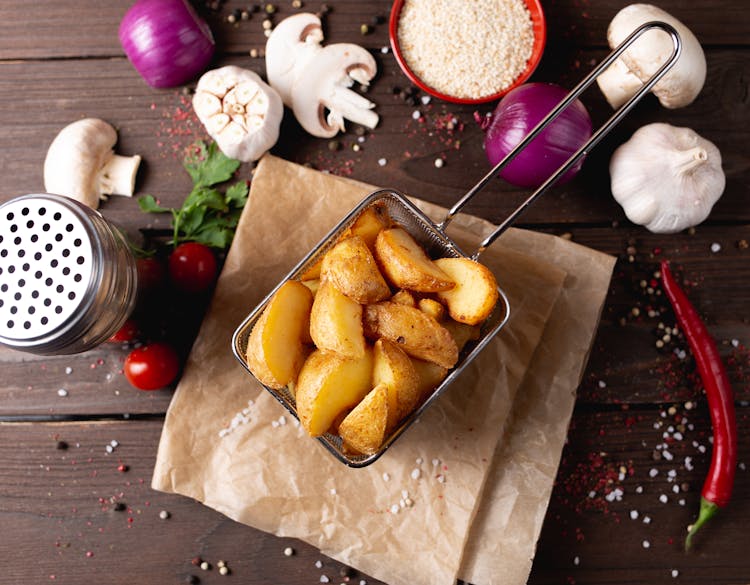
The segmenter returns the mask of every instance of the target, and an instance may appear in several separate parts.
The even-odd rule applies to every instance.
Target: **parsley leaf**
[[[230,245],[240,216],[248,197],[249,189],[247,181],[240,181],[227,187],[224,193],[214,186],[229,180],[242,163],[226,157],[213,142],[208,145],[200,141],[190,148],[183,164],[193,180],[194,186],[179,209],[161,207],[152,195],[139,196],[138,202],[141,210],[148,213],[172,213],[173,246],[185,241],[194,241],[213,247],[224,249]]]

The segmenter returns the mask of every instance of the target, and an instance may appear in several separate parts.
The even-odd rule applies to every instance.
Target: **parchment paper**
[[[501,566],[506,577],[512,563],[524,583],[549,496],[574,397],[611,271],[611,259],[555,238],[522,232],[504,234],[511,245],[496,245],[482,258],[495,272],[511,301],[512,318],[507,326],[465,373],[376,464],[355,471],[334,460],[315,440],[308,438],[295,422],[238,364],[230,352],[230,336],[241,320],[283,276],[336,222],[373,188],[308,169],[268,156],[258,164],[251,193],[209,310],[167,414],[152,484],[154,488],[193,497],[237,520],[275,534],[301,538],[330,555],[392,585],[453,583],[457,576],[488,584]],[[505,490],[525,479],[509,472],[522,448],[511,429],[523,430],[535,409],[520,406],[557,400],[558,411],[546,409],[534,426],[540,450],[552,455],[539,463],[539,482],[517,486],[537,501],[524,507],[508,500]],[[476,218],[459,218],[451,233],[460,243],[473,240],[489,226]],[[566,309],[564,333],[539,344],[550,328],[553,309]],[[571,272],[582,269],[598,274],[598,289],[565,286],[579,281]],[[570,296],[588,310],[593,306],[595,315],[581,317],[562,301]],[[552,365],[529,376],[530,365],[542,352]],[[530,394],[514,406],[515,393],[523,382]],[[490,488],[481,505],[481,517],[472,526],[486,480]],[[513,514],[513,535],[508,535],[500,518]],[[554,265],[558,256],[568,257],[571,274]],[[512,405],[517,422],[503,435]],[[555,359],[565,367],[555,371]]]

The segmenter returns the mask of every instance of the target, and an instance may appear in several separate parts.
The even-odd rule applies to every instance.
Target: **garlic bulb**
[[[227,66],[206,72],[198,82],[193,100],[193,107],[199,119],[225,156],[245,162],[257,160],[277,142],[283,113],[283,103],[277,92],[263,81],[255,72],[234,66]]]
[[[662,123],[654,123],[645,126],[636,131],[630,139],[615,151],[610,161],[611,188],[613,196],[623,208],[628,218],[633,222],[644,226],[654,233],[675,233],[703,222],[723,192],[725,185],[725,176],[722,170],[720,152],[715,145],[688,128],[681,128]]]

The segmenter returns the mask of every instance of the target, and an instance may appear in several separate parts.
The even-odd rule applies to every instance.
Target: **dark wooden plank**
[[[61,127],[83,116],[103,117],[120,129],[120,151],[126,154],[139,153],[146,159],[137,184],[138,192],[152,192],[169,205],[179,205],[190,188],[189,179],[180,165],[182,148],[205,134],[192,113],[189,96],[177,90],[156,91],[147,87],[124,59],[47,62],[0,63],[0,148],[6,154],[0,161],[0,169],[5,181],[0,200],[43,189],[42,166],[48,145]],[[381,125],[359,145],[353,128],[337,139],[343,148],[331,152],[328,141],[314,138],[303,132],[287,112],[281,139],[273,151],[283,157],[382,186],[391,186],[423,198],[449,205],[489,170],[482,148],[482,133],[472,116],[477,108],[434,102],[414,108],[392,94],[392,87],[405,85],[391,55],[378,55],[384,71],[369,93],[381,117]],[[525,224],[554,223],[595,223],[607,225],[613,220],[626,221],[623,212],[609,194],[608,160],[613,150],[639,126],[656,121],[691,127],[720,146],[728,179],[725,193],[714,209],[709,221],[750,221],[750,208],[747,204],[747,129],[750,125],[747,97],[748,60],[743,52],[726,50],[713,53],[708,87],[692,106],[671,112],[662,108],[649,97],[590,157],[581,174],[573,182],[555,189],[528,211],[522,219]],[[499,223],[527,193],[498,180],[471,206],[470,211]],[[145,219],[133,201],[115,197],[102,209],[106,215],[132,232],[141,227],[167,227],[168,216],[151,216]],[[537,79],[555,79],[565,83],[582,77],[587,60],[601,58],[603,52],[580,54],[579,71],[570,72],[567,62],[549,63]],[[585,100],[597,124],[612,112],[595,88]],[[434,160],[444,156],[446,166],[436,170]],[[255,66],[235,57],[226,62]],[[412,119],[417,108],[423,115],[422,122]],[[454,117],[457,125],[451,130],[446,126]],[[478,108],[482,114],[492,108]],[[28,112],[35,112],[31,124]]]
[[[146,584],[185,583],[189,575],[199,576],[203,584],[224,582],[216,564],[223,559],[231,569],[231,579],[244,583],[299,585],[318,581],[323,574],[338,584],[344,566],[320,554],[316,549],[293,539],[282,539],[236,523],[188,498],[155,492],[149,487],[162,422],[131,422],[126,423],[30,424],[0,425],[0,520],[6,537],[0,539],[4,578],[8,583],[91,583],[126,584],[136,582]],[[190,561],[198,556],[212,564],[210,572],[203,572]],[[120,442],[111,455],[104,450],[113,439]],[[67,450],[55,449],[58,439],[70,444]],[[293,547],[295,555],[288,557],[283,554],[286,547]],[[170,512],[167,521],[159,518],[161,510]],[[372,585],[379,581],[355,573]],[[128,471],[118,471],[119,465],[128,465]],[[118,511],[118,503],[126,507]]]
[[[0,425],[0,519],[6,533],[16,537],[0,539],[5,578],[12,582],[46,582],[52,574],[61,583],[94,582],[106,573],[108,583],[179,583],[188,573],[199,573],[206,583],[218,582],[218,575],[200,573],[189,562],[196,555],[213,562],[227,560],[235,578],[251,583],[313,583],[324,573],[336,584],[341,566],[300,543],[267,535],[233,522],[187,498],[158,493],[148,488],[161,428],[160,420],[127,422]],[[674,461],[654,461],[652,455],[668,426],[678,424],[671,414],[662,419],[661,410],[635,409],[605,413],[576,412],[530,583],[561,583],[569,576],[577,583],[671,583],[670,569],[680,570],[680,583],[742,583],[750,568],[745,550],[745,528],[750,518],[750,476],[745,468],[739,470],[731,510],[709,526],[694,555],[685,555],[679,546],[685,526],[691,522],[697,509],[698,491],[708,464],[708,453],[701,453],[691,441],[707,447],[708,422],[704,412],[679,410],[695,428],[684,430],[684,439],[669,446]],[[738,410],[740,462],[750,459],[750,409],[743,407]],[[608,502],[605,495],[618,488],[623,491],[622,499]],[[674,495],[672,486],[688,483],[688,490]],[[120,442],[111,455],[104,448],[113,440]],[[287,545],[298,553],[289,559],[282,554]],[[70,444],[66,451],[55,449],[58,439]],[[158,519],[161,509],[171,512],[168,520]],[[126,503],[126,511],[114,511],[116,502]],[[637,522],[629,518],[631,509],[640,512]],[[658,501],[662,492],[670,498],[666,505]],[[321,570],[314,565],[319,558],[325,564]],[[668,481],[671,469],[675,469],[675,481]],[[641,545],[645,539],[652,545],[647,551]],[[690,470],[685,467],[685,457],[691,457]],[[126,472],[117,471],[120,464],[129,466]],[[651,524],[643,524],[645,514],[652,518]],[[620,467],[625,466],[625,477],[619,478]],[[658,470],[658,476],[650,478],[650,469]]]
[[[17,0],[8,0],[0,6],[0,59],[122,56],[117,34],[119,22],[132,2],[123,0],[97,5],[95,9],[86,3],[42,1],[28,3]],[[658,5],[683,21],[704,45],[747,45],[750,31],[743,4],[730,0],[709,3],[686,3],[676,0],[667,0]],[[545,2],[544,7],[547,19],[550,44],[575,44],[579,46],[605,46],[607,25],[623,4],[615,1],[597,2],[586,0],[579,2]],[[359,25],[389,14],[391,3],[381,0],[364,4],[359,0],[336,0],[326,3],[334,9],[326,18],[326,35],[329,42],[353,42],[377,49],[388,42],[387,24],[376,26],[371,34],[362,37]],[[208,1],[193,2],[206,16],[216,39],[219,52],[246,53],[251,49],[265,47],[262,24],[264,14],[255,12],[250,20],[232,24],[226,20],[233,10],[247,8],[248,2],[226,1],[218,12],[205,11]],[[273,18],[274,22],[300,11],[291,7],[291,1],[276,2],[277,11]],[[303,10],[314,12],[319,10],[322,2],[304,2]]]

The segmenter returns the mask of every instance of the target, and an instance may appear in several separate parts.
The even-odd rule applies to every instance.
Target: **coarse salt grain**
[[[673,569],[672,568],[671,573],[672,578],[677,578],[679,575],[679,571],[675,569]]]
[[[294,549],[290,547],[286,547],[283,552],[284,552],[284,555],[288,557],[293,556],[294,552]]]
[[[659,472],[658,469],[654,468],[652,468],[651,470],[650,468],[649,475],[652,479],[653,478],[657,476]]]
[[[642,520],[644,524],[649,524],[651,523],[651,519],[650,516],[644,516],[643,520]]]
[[[421,113],[419,110],[415,110],[412,114],[412,118],[415,120],[417,120],[421,117]]]
[[[420,469],[416,468],[414,468],[411,472],[411,478],[415,480],[419,479],[421,475],[421,473]]]
[[[385,471],[382,475],[382,476],[383,481],[387,481],[386,482],[390,480],[390,475],[386,472]]]
[[[533,24],[526,4],[520,0],[475,0],[469,3],[458,0],[408,0],[403,3],[398,25],[398,40],[403,57],[411,69],[425,84],[442,93],[461,98],[475,99],[492,95],[510,86],[524,70],[532,53],[534,41]]]
[[[315,563],[315,567],[319,569],[320,569],[324,566],[323,565],[322,561],[318,560]]]
[[[664,504],[665,504],[668,502],[668,498],[665,494],[661,494],[659,497],[659,501]]]
[[[639,485],[639,486],[636,487],[635,492],[639,494],[643,493],[643,487]]]
[[[574,556],[573,563],[576,567],[577,566],[580,564],[580,559],[577,555],[575,558]]]
[[[721,246],[719,243],[715,242],[711,244],[710,249],[712,253],[717,253],[721,250]]]
[[[70,375],[73,371],[72,367],[66,367],[65,370],[65,374]]]
[[[642,543],[643,548],[647,549],[650,548],[650,543],[648,540],[644,540]]]
[[[378,165],[381,166],[385,166],[387,163],[387,159],[385,158],[382,158],[378,159]]]
[[[62,388],[59,388],[57,392],[58,396],[62,397],[66,397],[68,396],[68,392],[66,389]]]
[[[319,581],[322,583],[329,583],[330,581],[330,579],[325,575],[321,575]]]
[[[638,511],[634,510],[633,510],[631,511],[630,512],[630,517],[632,520],[636,520],[637,519],[639,515]]]
[[[444,165],[444,160],[441,158],[436,158],[434,162],[434,166],[437,168],[442,168]]]

